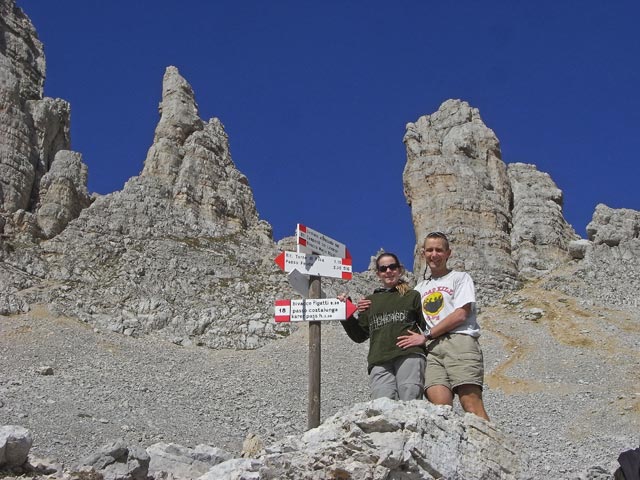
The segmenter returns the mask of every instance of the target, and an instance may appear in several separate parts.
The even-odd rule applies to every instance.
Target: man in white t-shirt
[[[483,418],[489,420],[483,404],[482,393],[484,375],[483,356],[478,340],[480,332],[476,317],[475,290],[473,281],[467,273],[450,270],[447,266],[447,261],[451,254],[448,239],[442,232],[432,232],[426,236],[422,252],[427,262],[431,275],[414,287],[421,295],[422,310],[428,329],[424,334],[410,332],[406,335],[398,337],[397,345],[402,348],[407,348],[426,344],[427,352],[427,364],[425,378],[425,393],[429,401],[435,404],[452,405],[454,395],[458,395],[462,408]]]

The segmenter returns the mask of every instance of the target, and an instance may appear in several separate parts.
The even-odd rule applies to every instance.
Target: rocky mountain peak
[[[33,25],[29,18],[16,6],[14,0],[0,0],[0,30],[2,34],[2,41],[0,49],[0,89],[4,96],[10,95],[15,102],[19,99],[26,100],[38,100],[42,98],[45,75],[45,59],[43,46],[38,38]]]
[[[65,173],[67,163],[58,167],[54,167],[58,153],[70,149],[70,105],[62,99],[43,98],[43,87],[45,76],[45,59],[42,45],[31,22],[15,4],[14,0],[0,0],[0,234],[0,238],[19,237],[29,242],[42,237],[47,238],[61,231],[90,201],[86,188],[86,174]],[[48,211],[39,215],[38,210],[45,203]],[[62,189],[52,187],[66,182],[67,187]],[[41,199],[43,189],[47,189],[47,199]],[[81,157],[77,154],[74,163],[81,162]]]
[[[223,225],[227,231],[237,231],[257,223],[258,217],[253,196],[247,178],[236,169],[230,155],[228,137],[220,120],[215,118],[205,122],[199,118],[194,93],[190,85],[180,74],[176,67],[170,66],[165,71],[162,88],[162,101],[159,108],[161,116],[155,131],[154,141],[148,152],[139,181],[163,186],[163,193],[169,193],[173,203],[187,209],[192,220],[202,226],[213,225],[218,234]]]
[[[545,275],[566,261],[569,243],[579,237],[563,217],[563,193],[547,173],[538,171],[535,165],[520,163],[510,163],[507,170],[513,195],[511,214],[511,249],[512,257],[516,263],[520,277],[524,279],[535,279]]]
[[[416,122],[407,124],[404,140],[407,152],[407,161],[403,175],[405,195],[411,208],[416,240],[420,246],[427,233],[440,230],[447,234],[452,244],[451,267],[471,271],[479,285],[483,286],[482,294],[487,298],[518,286],[517,266],[511,256],[511,209],[512,193],[505,164],[501,159],[499,142],[493,131],[482,122],[478,110],[461,100],[448,100],[433,114],[420,117]],[[421,279],[425,266],[422,256],[416,252],[414,270]]]
[[[180,74],[176,66],[169,66],[164,73],[162,87],[162,100],[159,107],[161,117],[155,131],[154,143],[159,142],[162,138],[181,144],[195,131],[202,130],[203,123],[198,114],[198,109],[195,99],[195,95],[190,85]]]
[[[286,289],[284,276],[271,276],[278,270],[273,261],[277,253],[269,224],[259,220],[251,189],[245,176],[237,170],[230,155],[227,135],[221,122],[215,118],[205,122],[198,118],[192,88],[175,67],[169,67],[164,75],[161,117],[141,175],[130,179],[121,190],[99,198],[55,237],[41,245],[47,261],[45,275],[55,286],[45,292],[47,303],[54,303],[58,312],[73,316],[106,329],[134,336],[157,331],[179,344],[196,343],[213,347],[256,348],[285,327],[273,324],[267,305],[273,303],[274,291]],[[101,291],[101,300],[96,302],[95,291]],[[228,302],[240,296],[243,302]]]

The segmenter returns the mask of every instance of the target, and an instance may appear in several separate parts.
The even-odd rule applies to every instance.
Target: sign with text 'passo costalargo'
[[[336,298],[323,298],[325,299],[275,300],[275,322],[282,322],[315,321],[345,320],[353,314],[358,308],[348,300],[342,301]]]

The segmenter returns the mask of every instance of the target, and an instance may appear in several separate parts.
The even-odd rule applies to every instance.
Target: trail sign
[[[324,298],[326,299],[275,300],[275,313],[274,317],[276,322],[322,321],[337,320],[345,320],[351,316],[358,308],[348,300],[342,301],[336,298]]]
[[[298,253],[303,253],[323,255],[342,258],[351,258],[351,255],[345,245],[302,224],[297,224],[296,233],[297,247]]]
[[[283,251],[274,260],[277,265],[285,272],[290,272],[295,269],[304,274],[323,277],[339,278],[349,280],[352,278],[352,262],[351,258],[341,258],[317,255],[310,255],[302,253]]]
[[[352,261],[350,253],[343,244],[301,224],[297,224],[296,231],[297,252],[283,251],[275,259],[275,263],[284,271],[289,273],[289,281],[292,287],[304,297],[309,297],[303,300],[275,300],[275,322],[284,322],[309,321],[309,351],[308,428],[316,428],[320,423],[320,384],[321,320],[344,320],[350,317],[358,308],[349,301],[343,302],[336,298],[326,299],[321,287],[321,276],[350,280],[352,276]]]

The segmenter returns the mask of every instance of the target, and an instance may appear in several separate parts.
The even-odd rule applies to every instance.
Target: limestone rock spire
[[[231,158],[228,137],[220,120],[215,118],[205,122],[199,118],[194,93],[190,85],[180,74],[176,67],[170,65],[164,74],[160,110],[161,117],[155,131],[154,142],[148,152],[141,177],[151,177],[171,190],[174,202],[190,211],[195,219],[244,228],[257,223],[258,217],[252,193],[247,178],[237,170]]]
[[[159,107],[161,117],[155,131],[154,143],[166,138],[181,144],[195,131],[203,129],[203,121],[200,119],[194,93],[191,86],[180,74],[176,66],[168,66],[163,77],[162,92],[162,101]]]
[[[484,124],[477,109],[460,100],[446,100],[434,114],[420,117],[415,123],[407,124],[404,140],[407,152],[407,161],[403,175],[405,195],[410,205],[417,243],[421,243],[427,233],[436,230],[445,232],[451,238],[453,254],[450,266],[471,272],[485,297],[516,287],[518,272],[511,255],[510,231],[512,194],[505,164],[502,160],[499,142],[493,131]],[[425,266],[422,255],[416,254],[414,272],[421,277]]]

